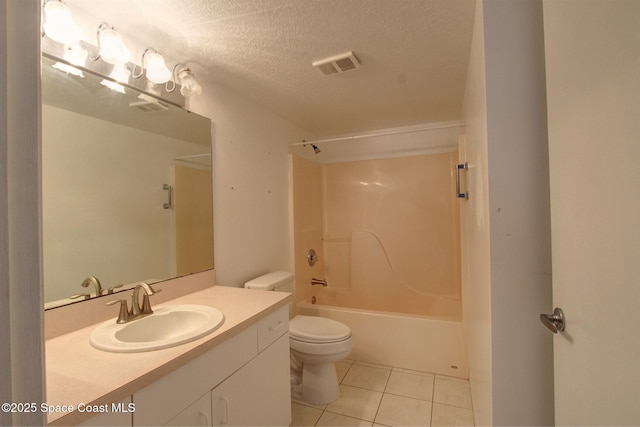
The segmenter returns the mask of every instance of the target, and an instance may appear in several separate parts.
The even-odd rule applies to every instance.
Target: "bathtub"
[[[451,312],[444,309],[436,315],[427,315],[408,314],[351,308],[322,304],[322,299],[318,298],[314,305],[308,300],[296,304],[297,314],[320,316],[333,319],[343,323],[351,328],[353,339],[353,350],[349,358],[354,360],[468,379],[468,367],[462,319],[458,312]]]

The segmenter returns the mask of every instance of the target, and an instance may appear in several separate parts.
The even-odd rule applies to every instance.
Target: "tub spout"
[[[325,287],[328,287],[326,279],[320,279],[312,278],[311,281],[311,285],[321,285]]]

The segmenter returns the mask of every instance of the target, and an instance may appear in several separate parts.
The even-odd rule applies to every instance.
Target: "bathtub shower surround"
[[[462,315],[459,213],[459,202],[455,196],[455,167],[458,155],[456,151],[381,159],[319,164],[292,155],[292,166],[294,205],[294,241],[296,257],[296,300],[299,313],[321,315],[343,322],[353,328],[354,356],[362,360],[462,377],[467,376],[466,357],[463,336]],[[320,248],[316,265],[310,267],[303,256],[310,247]],[[328,287],[309,286],[311,277],[325,277]],[[317,305],[308,303],[315,297]],[[335,311],[324,311],[338,306]]]
[[[364,362],[386,365],[391,365],[407,369],[422,371],[466,379],[468,375],[468,367],[462,320],[440,319],[433,317],[348,308],[324,305],[320,299],[316,304],[305,302],[297,303],[298,314],[326,317],[348,325],[353,337],[353,349],[349,357]]]

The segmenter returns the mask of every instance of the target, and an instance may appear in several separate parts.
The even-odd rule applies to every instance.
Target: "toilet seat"
[[[320,344],[325,343],[334,343],[344,341],[351,337],[351,332],[350,328],[343,324],[334,320],[322,317],[312,316],[296,315],[290,322],[289,327],[290,337],[297,341]]]

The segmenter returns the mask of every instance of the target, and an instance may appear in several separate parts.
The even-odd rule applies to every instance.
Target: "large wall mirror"
[[[105,86],[105,78],[86,69],[60,70],[55,58],[44,55],[42,61],[42,134],[43,256],[45,309],[97,296],[95,283],[84,279],[94,277],[99,280],[103,294],[127,289],[141,281],[154,282],[213,268],[212,176],[211,171],[211,123],[208,119],[129,87]]]

